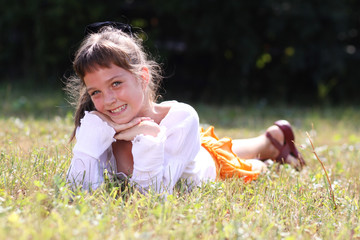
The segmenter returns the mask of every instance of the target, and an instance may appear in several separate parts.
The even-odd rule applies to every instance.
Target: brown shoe
[[[292,155],[293,156],[298,160],[300,164],[300,168],[296,168],[296,170],[301,170],[306,164],[303,158],[297,149],[294,143],[295,138],[293,133],[292,128],[289,122],[285,120],[279,120],[274,123],[274,124],[280,128],[284,135],[284,142],[285,143],[281,144],[268,132],[266,132],[266,136],[271,142],[274,146],[274,147],[278,149],[279,153],[279,154],[274,160],[279,163],[282,164],[289,163],[287,160],[288,155]]]

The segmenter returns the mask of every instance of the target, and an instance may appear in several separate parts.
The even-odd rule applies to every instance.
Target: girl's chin
[[[130,119],[125,119],[121,118],[123,119],[115,118],[111,118],[112,121],[117,124],[125,124],[130,122],[132,120]]]

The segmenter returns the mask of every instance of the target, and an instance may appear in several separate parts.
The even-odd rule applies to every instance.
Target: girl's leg
[[[278,150],[270,141],[264,134],[257,137],[248,139],[233,139],[233,145],[232,149],[237,156],[243,159],[261,159],[259,160],[275,159],[279,154]],[[284,136],[282,132],[279,127],[273,125],[266,130],[279,142],[282,143],[284,142]],[[297,165],[300,165],[296,158],[291,155],[289,155],[286,160],[290,164],[295,167],[300,167]]]

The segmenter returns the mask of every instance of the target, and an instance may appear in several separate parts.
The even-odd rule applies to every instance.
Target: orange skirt
[[[252,167],[251,164],[246,162],[246,160],[240,159],[232,150],[232,140],[229,138],[224,138],[220,139],[215,135],[213,125],[204,131],[201,127],[200,134],[201,144],[211,155],[215,162],[217,173],[217,178],[222,179],[236,177],[243,178],[245,182],[249,182],[256,179],[260,173],[259,171],[252,171]]]

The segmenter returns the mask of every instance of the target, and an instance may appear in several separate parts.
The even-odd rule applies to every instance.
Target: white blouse
[[[158,192],[166,191],[171,193],[173,188],[179,179],[186,179],[187,184],[198,185],[209,180],[215,180],[216,176],[216,169],[215,164],[209,153],[200,145],[199,120],[197,113],[190,105],[173,101],[160,103],[172,106],[163,120],[159,124],[161,131],[156,137],[141,134],[136,136],[132,141],[132,152],[134,164],[133,173],[129,179],[132,183],[142,189],[147,190],[151,189]],[[76,143],[73,150],[73,156],[70,167],[68,171],[67,180],[72,186],[82,186],[85,190],[98,188],[104,182],[104,171],[106,170],[111,174],[116,175],[123,174],[116,172],[116,161],[112,151],[112,144],[114,141],[115,130],[96,115],[86,112],[76,132]]]

